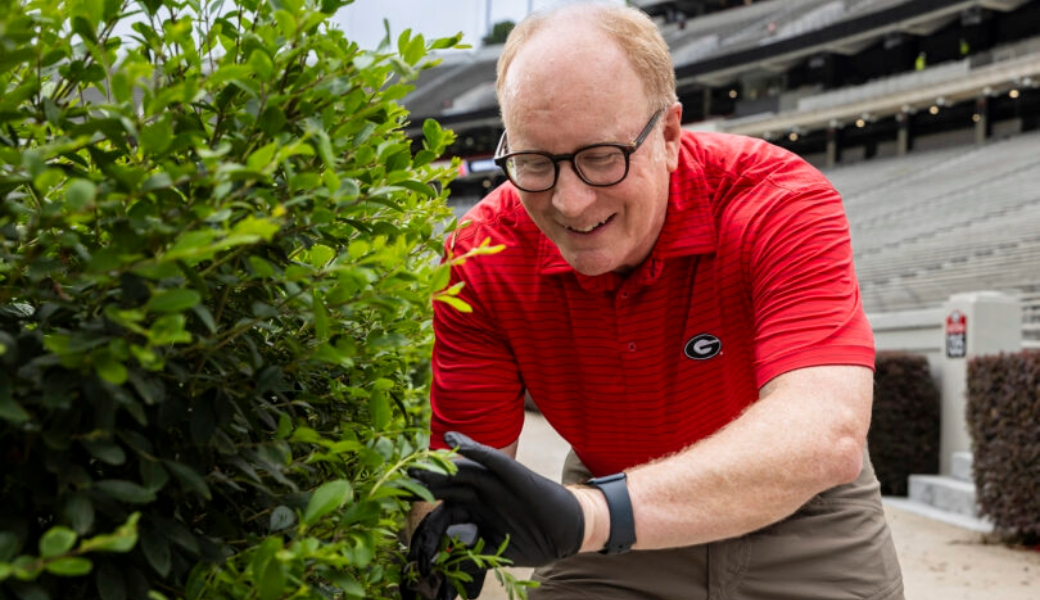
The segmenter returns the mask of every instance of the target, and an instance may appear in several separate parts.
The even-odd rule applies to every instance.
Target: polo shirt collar
[[[659,277],[665,260],[694,255],[714,253],[716,249],[717,235],[707,190],[707,183],[701,170],[682,166],[671,176],[668,208],[664,225],[648,259],[632,273],[644,284],[650,284]],[[612,291],[618,288],[625,278],[615,273],[608,273],[596,276],[589,276],[578,273],[564,260],[559,250],[547,236],[540,234],[539,260],[542,275],[573,273],[584,290],[592,292]]]

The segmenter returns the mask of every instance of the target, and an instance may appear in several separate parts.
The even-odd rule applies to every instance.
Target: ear
[[[663,126],[662,126],[665,144],[665,155],[667,167],[669,172],[673,172],[678,168],[679,152],[681,146],[682,130],[681,122],[682,112],[682,104],[677,102],[667,109],[666,113],[662,116]]]

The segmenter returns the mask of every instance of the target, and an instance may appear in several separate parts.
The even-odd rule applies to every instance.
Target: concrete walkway
[[[988,541],[984,535],[927,518],[886,504],[886,511],[903,570],[907,600],[1040,600],[1040,552],[1024,549],[1013,549]],[[558,480],[563,459],[569,448],[539,414],[528,412],[517,455],[522,462],[545,476]],[[493,575],[489,575],[481,600],[506,600],[507,596]],[[513,573],[522,579],[530,576],[531,569],[513,569]]]

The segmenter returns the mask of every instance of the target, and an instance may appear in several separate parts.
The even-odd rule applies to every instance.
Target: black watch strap
[[[590,479],[587,484],[597,488],[604,494],[608,507],[610,519],[610,533],[605,546],[600,552],[604,554],[621,554],[629,551],[636,540],[633,511],[631,501],[627,487],[626,473],[617,473],[609,476]]]

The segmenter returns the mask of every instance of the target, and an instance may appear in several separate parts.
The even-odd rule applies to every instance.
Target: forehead
[[[621,49],[601,30],[587,23],[574,24],[565,28],[556,23],[549,23],[531,37],[515,57],[505,77],[501,101],[504,121],[514,149],[535,148],[553,151],[566,151],[577,146],[606,141],[630,141],[649,113],[648,103],[642,82]]]

